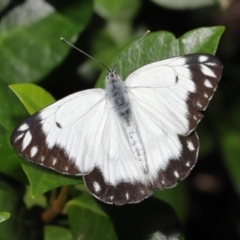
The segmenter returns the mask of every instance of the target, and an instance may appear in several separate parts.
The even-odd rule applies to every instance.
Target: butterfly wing
[[[99,157],[97,162],[93,171],[87,175],[84,175],[83,178],[87,187],[92,194],[99,199],[107,203],[113,203],[117,205],[122,205],[128,203],[136,203],[142,200],[152,194],[152,192],[145,174],[144,174],[134,156],[127,137],[123,124],[113,108],[106,108],[105,114],[107,118],[105,123],[105,127],[102,132],[102,144],[99,149],[98,152]]]
[[[193,54],[169,59],[153,63],[145,66],[132,73],[126,80],[127,89],[132,105],[134,119],[145,150],[146,158],[149,174],[149,180],[152,184],[152,189],[160,189],[176,185],[178,179],[183,179],[188,175],[195,164],[197,159],[199,144],[197,135],[194,131],[197,125],[203,116],[201,111],[205,110],[217,87],[222,71],[222,66],[218,59],[210,55],[204,54]]]
[[[31,116],[17,127],[14,131],[11,137],[11,142],[12,144],[20,155],[29,160],[52,169],[61,173],[75,175],[80,175],[85,174],[92,170],[95,163],[96,157],[91,156],[94,148],[94,141],[90,139],[94,138],[95,142],[100,140],[96,132],[96,128],[99,124],[106,104],[106,95],[104,89],[93,89],[84,91],[78,92],[62,99]],[[91,157],[91,161],[89,161],[90,155]]]
[[[137,164],[120,120],[107,98],[104,90],[96,89],[75,93],[47,107],[25,120],[13,133],[11,139],[12,144],[20,155],[29,160],[64,174],[78,175],[82,175],[86,185],[90,192],[96,197],[107,203],[113,203],[119,205],[129,203],[138,202],[150,195],[152,191],[148,186],[147,182],[143,173]]]

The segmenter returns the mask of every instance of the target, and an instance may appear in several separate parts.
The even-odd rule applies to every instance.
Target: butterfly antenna
[[[110,72],[111,70],[104,64],[100,61],[91,56],[75,46],[70,43],[62,37],[60,39],[64,42],[72,47],[83,54],[99,63],[104,67]]]
[[[146,35],[150,33],[150,30],[147,30],[145,34],[131,47],[129,51],[127,51],[127,53],[122,56],[118,62],[114,65],[113,69],[114,69],[116,65],[122,61],[134,48],[143,40]]]

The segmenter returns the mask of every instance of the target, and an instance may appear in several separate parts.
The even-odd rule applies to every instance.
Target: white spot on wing
[[[43,162],[45,158],[44,156],[41,156],[40,160],[42,161],[40,162]]]
[[[204,62],[208,60],[208,57],[203,55],[199,57],[198,60],[200,62]]]
[[[35,156],[38,151],[38,147],[37,146],[33,146],[30,151],[30,156],[33,157]]]
[[[161,182],[164,186],[165,182],[163,179]]]
[[[31,135],[30,131],[27,131],[23,140],[22,147],[22,151],[29,145],[32,139],[32,135]]]
[[[57,160],[56,158],[53,158],[52,163],[53,166],[56,164]]]
[[[18,129],[18,131],[25,131],[29,129],[29,125],[25,123],[21,125]]]
[[[213,86],[209,80],[205,80],[204,83],[204,85],[208,88],[213,88]]]
[[[15,137],[14,143],[18,140],[23,137],[24,133],[19,134],[16,138]]]
[[[94,191],[98,193],[101,189],[101,187],[98,182],[94,181],[93,183]]]
[[[190,167],[190,162],[189,161],[186,163],[186,167]]]
[[[199,101],[197,101],[197,106],[201,108],[203,107]]]
[[[174,171],[174,176],[177,178],[179,178],[179,175],[177,171]]]
[[[125,194],[127,201],[129,198],[129,194],[127,192],[126,195]]]
[[[201,70],[204,75],[212,77],[216,77],[216,74],[212,71],[213,70],[208,67],[209,66],[202,65],[201,66]]]
[[[204,63],[204,64],[212,67],[218,65],[215,63],[211,62],[208,62]]]
[[[208,98],[208,97],[207,93],[204,93],[204,97],[207,98]]]
[[[195,149],[195,148],[192,142],[191,141],[187,141],[187,146],[190,151],[194,151]]]
[[[114,196],[110,196],[110,199],[113,200]]]

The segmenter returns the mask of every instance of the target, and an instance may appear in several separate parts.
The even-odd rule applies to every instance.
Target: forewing
[[[94,158],[91,162],[85,160],[94,152],[94,141],[96,140],[91,138],[96,132],[95,126],[99,125],[102,120],[104,111],[106,104],[106,98],[105,91],[101,89],[95,89],[93,90],[87,90],[73,94],[43,109],[30,117],[19,125],[14,131],[11,137],[11,142],[21,156],[29,160],[57,171],[65,174],[80,175],[90,172],[94,167]]]
[[[152,184],[152,189],[161,189],[174,186],[179,179],[183,179],[188,175],[195,164],[197,159],[199,144],[197,135],[194,131],[197,125],[203,116],[201,111],[205,110],[216,88],[222,72],[222,67],[219,61],[211,55],[195,54],[169,59],[144,66],[128,77],[126,81],[127,90],[131,101],[134,119],[141,140],[145,150],[149,180]],[[148,73],[152,76],[148,79]],[[159,64],[159,69],[155,66]]]
[[[203,116],[200,112],[205,110],[217,87],[222,73],[222,66],[219,60],[214,56],[206,54],[190,54],[184,56],[176,57],[153,63],[144,66],[132,73],[125,82],[131,96],[131,92],[143,89],[155,89],[154,95],[160,95],[155,98],[156,108],[162,112],[165,110],[164,114],[168,117],[172,116],[173,118],[177,114],[185,119],[178,124],[183,124],[185,129],[181,134],[185,135],[194,130]]]

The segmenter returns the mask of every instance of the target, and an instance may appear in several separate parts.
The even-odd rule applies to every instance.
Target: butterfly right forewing
[[[126,84],[131,101],[136,125],[146,153],[146,158],[149,171],[148,175],[153,189],[160,189],[175,186],[178,180],[184,179],[188,175],[195,164],[197,159],[199,144],[197,134],[193,132],[203,116],[202,111],[205,110],[216,89],[222,73],[222,66],[219,60],[213,56],[206,54],[191,54],[149,64],[133,72],[126,80]]]

